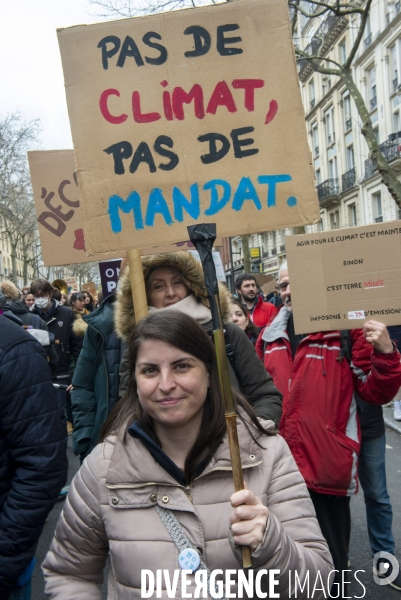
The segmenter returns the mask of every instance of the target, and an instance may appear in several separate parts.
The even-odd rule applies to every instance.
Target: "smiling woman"
[[[194,319],[175,310],[157,311],[141,321],[134,330],[128,343],[130,376],[129,391],[115,408],[104,427],[100,443],[86,460],[74,479],[49,552],[43,565],[46,581],[46,593],[53,599],[99,597],[99,586],[108,554],[113,565],[109,572],[109,598],[138,599],[142,597],[142,572],[163,570],[164,580],[170,585],[177,575],[181,553],[177,537],[184,535],[190,545],[184,551],[202,560],[220,579],[219,586],[223,586],[226,572],[231,574],[231,594],[235,593],[242,562],[240,545],[251,546],[254,573],[264,595],[269,588],[268,569],[275,569],[275,592],[286,598],[291,592],[290,573],[295,571],[300,580],[321,578],[317,598],[322,598],[330,586],[331,557],[316,520],[305,485],[285,442],[275,431],[272,422],[259,422],[249,405],[234,392],[239,404],[238,433],[241,457],[247,489],[234,493],[230,456],[214,348],[206,332]],[[195,567],[186,578],[186,597],[195,597],[197,575]],[[160,582],[160,597],[182,597],[168,592],[167,583]],[[166,524],[166,518],[175,518],[175,536]],[[307,598],[307,590],[305,585],[297,597]]]

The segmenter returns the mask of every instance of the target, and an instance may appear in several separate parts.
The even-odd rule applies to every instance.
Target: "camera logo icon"
[[[375,554],[373,558],[373,578],[376,584],[383,586],[388,584],[394,581],[398,575],[399,571],[399,565],[397,559],[391,554],[387,552],[382,551]]]

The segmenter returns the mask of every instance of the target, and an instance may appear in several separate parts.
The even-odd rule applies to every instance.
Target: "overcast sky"
[[[1,89],[0,100],[0,116],[19,110],[29,120],[40,119],[42,128],[40,137],[41,149],[55,149],[72,148],[72,143],[64,87],[62,68],[56,33],[56,28],[99,21],[100,17],[91,16],[86,8],[88,4],[87,0],[11,0],[3,3],[0,22],[1,51],[0,56]]]

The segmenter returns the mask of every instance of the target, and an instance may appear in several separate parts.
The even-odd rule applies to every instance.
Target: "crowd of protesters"
[[[276,289],[265,298],[253,274],[240,274],[235,283],[236,293],[233,297],[222,283],[218,287],[231,386],[238,405],[239,445],[247,490],[233,493],[226,433],[213,346],[210,308],[201,264],[186,251],[142,257],[149,316],[136,324],[128,266],[122,266],[118,291],[101,302],[83,290],[66,296],[44,279],[38,279],[21,292],[9,281],[0,286],[0,600],[28,598],[36,544],[48,513],[66,482],[66,438],[72,432],[73,449],[83,465],[73,481],[50,549],[43,565],[47,593],[52,599],[99,597],[107,556],[110,560],[108,598],[141,598],[141,569],[168,569],[172,581],[180,549],[163,516],[167,512],[175,514],[175,531],[185,536],[209,570],[240,568],[239,546],[250,546],[254,570],[279,569],[278,590],[286,598],[294,591],[286,574],[290,570],[324,577],[320,598],[337,589],[337,597],[348,597],[342,573],[348,570],[351,525],[350,498],[363,488],[371,553],[396,553],[392,531],[392,508],[385,476],[385,438],[382,406],[395,399],[394,417],[399,420],[401,369],[397,327],[390,331],[379,321],[368,320],[360,330],[326,331],[303,335],[295,334],[288,264],[281,264]],[[401,574],[388,584],[401,592]],[[298,589],[298,598],[306,598],[306,590]]]

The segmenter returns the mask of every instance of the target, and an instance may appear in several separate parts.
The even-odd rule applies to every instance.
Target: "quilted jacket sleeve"
[[[352,346],[352,368],[355,391],[364,401],[368,403],[381,405],[386,404],[392,400],[401,386],[401,356],[397,348],[391,354],[383,354],[372,349],[371,345],[366,342],[363,335],[363,330],[351,330]]]
[[[282,396],[274,384],[272,378],[265,368],[262,362],[258,357],[251,343],[244,332],[237,325],[230,323],[225,323],[226,340],[233,345],[235,369],[241,392],[251,404],[257,416],[263,419],[272,420],[278,426],[281,417],[282,409]]]
[[[66,480],[67,474],[66,434],[45,354],[37,341],[20,339],[17,343],[6,349],[0,359],[0,598],[6,597],[34,555],[37,542],[42,530],[45,520]]]
[[[275,577],[280,582],[274,590],[281,598],[296,597],[302,599],[309,598],[306,585],[302,593],[300,586],[295,595],[295,571],[301,584],[309,577],[312,587],[317,577],[320,584],[320,577],[322,584],[315,587],[326,586],[326,594],[315,592],[314,599],[326,598],[331,586],[327,588],[327,581],[332,582],[334,575],[329,575],[334,568],[329,550],[316,518],[314,508],[305,484],[287,445],[283,438],[278,436],[272,476],[266,494],[266,503],[269,513],[264,539],[252,555],[253,569],[276,569],[281,573]],[[242,559],[241,548],[233,543],[231,530],[229,534],[230,543],[237,560],[241,565]],[[262,588],[268,591],[266,575],[262,579]],[[252,479],[247,485],[252,490]],[[292,579],[288,576],[292,571]]]
[[[101,586],[103,579],[103,572],[108,553],[108,542],[104,529],[100,513],[101,497],[104,480],[101,475],[102,467],[107,461],[102,460],[104,449],[108,444],[102,444],[97,446],[85,461],[73,480],[63,511],[60,516],[56,529],[54,538],[42,566],[46,583],[45,591],[51,599],[58,600],[72,599],[97,600],[102,600]]]

